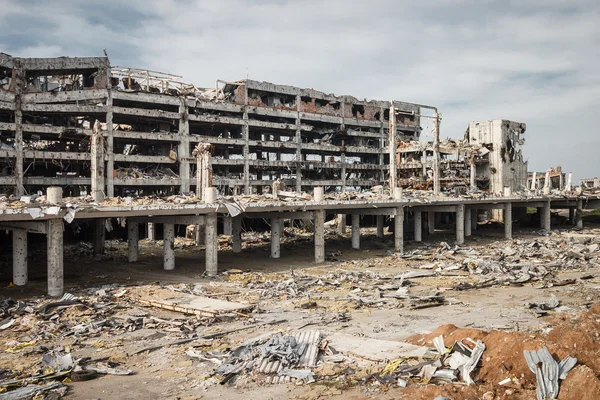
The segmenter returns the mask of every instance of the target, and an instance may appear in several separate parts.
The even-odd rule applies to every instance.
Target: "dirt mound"
[[[407,388],[405,393],[416,399],[423,398],[432,394],[441,394],[457,400],[488,397],[490,399],[528,399],[535,396],[536,376],[529,370],[522,351],[539,349],[546,345],[556,360],[572,356],[577,358],[579,367],[575,368],[561,384],[560,399],[600,399],[600,381],[597,376],[600,372],[600,306],[596,305],[585,313],[573,318],[568,316],[548,321],[554,326],[547,335],[531,334],[514,332],[510,333],[497,331],[487,332],[474,329],[464,329],[451,325],[444,325],[429,335],[416,335],[405,340],[409,343],[432,346],[432,340],[442,334],[446,346],[450,346],[455,342],[468,337],[482,340],[486,346],[479,369],[474,375],[477,384],[473,387],[458,390],[452,385]],[[512,381],[504,385],[497,384],[509,377]]]

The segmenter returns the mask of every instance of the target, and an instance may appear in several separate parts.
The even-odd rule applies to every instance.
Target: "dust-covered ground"
[[[434,399],[438,394],[453,399],[535,399],[536,377],[528,368],[522,351],[547,347],[556,360],[575,356],[579,362],[560,383],[559,399],[600,399],[600,307],[599,295],[600,229],[592,225],[581,231],[557,230],[546,236],[532,230],[515,231],[515,240],[505,240],[499,227],[482,228],[460,248],[453,244],[453,232],[438,232],[423,243],[406,243],[404,255],[393,254],[393,235],[378,239],[372,230],[364,229],[360,250],[352,250],[349,238],[329,234],[326,244],[327,263],[316,266],[310,234],[287,229],[280,259],[269,259],[268,235],[247,233],[244,252],[233,255],[224,236],[220,240],[219,264],[222,274],[210,279],[203,276],[204,250],[179,239],[175,271],[162,271],[162,242],[140,241],[140,262],[128,265],[126,242],[108,241],[106,255],[90,256],[86,248],[75,244],[65,249],[65,287],[76,303],[54,308],[41,306],[57,300],[45,298],[44,253],[30,250],[30,283],[25,287],[10,287],[10,257],[2,259],[0,343],[0,388],[16,391],[25,378],[48,374],[66,385],[65,399],[228,398],[368,398]],[[316,366],[312,367],[314,382],[270,383],[273,375],[243,369],[227,377],[216,371],[239,345],[253,338],[292,334],[305,331],[319,331],[322,339]],[[425,361],[424,357],[400,357],[393,352],[376,356],[378,344],[389,346],[391,342],[406,342],[434,349],[433,339],[441,335],[448,349],[457,341],[481,340],[487,347],[471,376],[475,382],[468,386],[460,374],[452,382],[400,371]],[[245,310],[218,314],[191,315],[146,304],[139,299],[160,289],[188,296],[200,296],[240,303]],[[82,368],[97,368],[106,373],[133,373],[129,375],[99,374],[95,379],[73,383],[69,373],[40,363],[44,354],[72,354]],[[352,351],[336,351],[345,336],[364,342]],[[47,398],[59,398],[60,394],[48,392]]]

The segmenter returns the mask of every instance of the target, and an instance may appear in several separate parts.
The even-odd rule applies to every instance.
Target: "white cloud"
[[[0,24],[11,23],[9,35],[3,41],[9,53],[28,56],[101,55],[106,47],[114,64],[149,68],[184,75],[186,80],[202,86],[212,86],[217,78],[233,80],[245,77],[345,94],[361,97],[419,102],[438,106],[443,112],[443,136],[461,137],[470,120],[503,118],[527,122],[527,151],[531,169],[543,170],[556,164],[573,171],[576,177],[600,175],[600,161],[588,147],[598,143],[595,128],[595,113],[600,104],[600,2],[589,0],[575,2],[526,0],[511,2],[499,1],[433,0],[425,4],[388,0],[353,2],[339,0],[275,1],[212,0],[194,1],[135,1],[126,3],[109,0],[94,6],[71,1],[35,2],[35,6],[12,0],[5,5]],[[38,24],[26,22],[36,15]]]

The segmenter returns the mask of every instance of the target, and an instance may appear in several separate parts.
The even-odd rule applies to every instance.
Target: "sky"
[[[248,78],[377,100],[396,100],[437,106],[442,113],[441,137],[462,138],[470,121],[497,119],[507,119],[527,123],[525,154],[530,170],[543,171],[559,164],[576,179],[600,175],[600,138],[596,118],[600,110],[600,2],[596,0],[538,0],[502,1],[432,0],[421,2],[397,0],[254,0],[133,0],[73,1],[2,0],[0,19],[0,52],[22,57],[102,56],[105,48],[113,65],[151,69],[185,76],[183,80],[204,87],[214,87],[216,78],[229,81]]]

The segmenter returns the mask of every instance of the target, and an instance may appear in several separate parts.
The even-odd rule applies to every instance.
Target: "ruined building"
[[[523,123],[504,120],[492,120],[488,121],[471,122],[468,131],[468,140],[471,145],[479,144],[488,150],[483,153],[486,162],[475,163],[475,175],[489,178],[489,192],[496,194],[503,194],[506,187],[513,191],[522,191],[526,188],[528,173],[528,164],[524,160],[522,148],[524,141],[523,136],[527,126]]]
[[[398,138],[418,140],[421,130],[419,105],[401,102],[359,100],[350,96],[337,96],[317,91],[248,80],[232,82],[217,81],[214,88],[201,88],[180,82],[178,76],[128,68],[111,67],[107,57],[63,58],[18,58],[0,53],[0,189],[0,193],[30,194],[49,186],[62,186],[66,196],[102,193],[109,197],[117,196],[185,193],[195,190],[197,165],[202,164],[200,153],[210,153],[210,173],[206,175],[221,194],[260,193],[278,179],[283,189],[311,191],[313,186],[322,186],[329,190],[370,187],[386,183],[389,158],[387,147],[390,105],[396,110],[395,128]]]
[[[400,139],[397,143],[397,164],[399,185],[405,188],[429,189],[433,186],[434,164],[437,155],[439,159],[440,184],[443,189],[453,189],[457,194],[470,189],[482,190],[495,194],[503,194],[506,187],[512,192],[525,190],[527,182],[527,163],[523,157],[522,147],[524,140],[525,124],[506,120],[493,120],[489,121],[472,122],[469,126],[462,141],[451,139],[437,142],[424,142]]]

